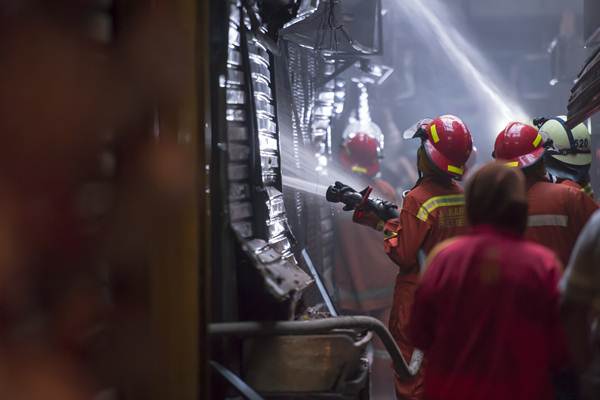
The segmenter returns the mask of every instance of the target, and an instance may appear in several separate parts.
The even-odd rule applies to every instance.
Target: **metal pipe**
[[[306,249],[303,249],[301,252],[302,257],[312,276],[316,284],[318,289],[330,315],[337,318],[338,314],[337,311],[329,294],[323,282],[319,273],[315,267]]]
[[[418,373],[420,365],[412,366],[408,365],[394,339],[383,323],[375,318],[366,316],[347,316],[341,317],[302,321],[284,321],[262,322],[251,321],[243,322],[213,323],[208,325],[208,333],[213,336],[236,336],[240,337],[257,336],[292,335],[306,335],[328,333],[335,329],[348,329],[372,331],[380,338],[392,360],[394,369],[401,379],[409,379]]]
[[[231,385],[241,394],[243,395],[245,399],[252,400],[263,400],[265,399],[261,396],[251,387],[238,376],[230,370],[218,363],[214,361],[210,361],[209,364]]]
[[[364,346],[371,341],[374,335],[372,331],[368,331],[364,336],[364,337],[354,343],[354,347],[359,348],[363,347]]]

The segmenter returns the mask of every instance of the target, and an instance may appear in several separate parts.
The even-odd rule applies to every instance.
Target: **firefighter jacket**
[[[336,234],[335,259],[333,277],[338,304],[341,309],[360,313],[371,313],[377,310],[389,309],[392,304],[394,281],[396,274],[396,268],[382,250],[381,234],[368,227],[355,225],[349,215],[343,213],[337,215],[335,221]],[[376,179],[366,183],[372,186],[376,196],[395,203],[395,192],[392,186],[384,180]]]
[[[559,183],[582,191],[591,197],[594,198],[594,194],[592,186],[590,182],[583,186],[577,182],[570,180],[566,179],[559,182]]]
[[[593,199],[582,191],[564,184],[555,184],[543,180],[528,183],[528,194],[529,214],[525,236],[528,239],[538,243],[554,251],[563,265],[567,265],[572,250],[580,232],[598,206]]]
[[[415,282],[418,277],[419,267],[418,262],[420,250],[426,254],[439,242],[464,232],[466,227],[463,189],[453,181],[441,181],[433,177],[425,177],[414,189],[409,192],[403,202],[399,218],[388,220],[384,227],[384,247],[387,254],[399,267],[400,279]]]
[[[389,324],[389,328],[407,361],[412,364],[419,363],[423,355],[415,349],[408,337],[406,331],[410,318],[410,313],[419,272],[418,258],[421,251],[426,255],[439,242],[465,232],[465,215],[463,190],[455,181],[443,180],[432,175],[423,178],[407,195],[403,202],[399,218],[387,221],[384,227],[384,250],[398,268],[394,292],[393,304]],[[423,390],[423,375],[421,371],[412,381],[404,382],[396,379],[396,392],[399,398],[421,399]]]
[[[577,189],[582,190],[582,186],[578,183],[574,181],[566,179],[567,180],[562,180],[557,183],[559,183],[564,185],[570,187]]]

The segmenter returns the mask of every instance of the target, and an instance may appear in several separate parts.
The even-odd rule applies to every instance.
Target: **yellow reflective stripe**
[[[437,196],[430,199],[423,203],[420,208],[417,214],[417,218],[423,221],[427,221],[430,214],[435,210],[440,207],[461,206],[465,204],[464,195],[462,194],[458,194],[456,195],[451,195]]]
[[[534,141],[533,142],[533,146],[537,148],[541,141],[542,141],[542,137],[541,134],[538,133]]]
[[[464,169],[462,168],[457,167],[449,164],[447,168],[449,172],[461,175],[464,173]]]
[[[438,143],[440,140],[438,135],[437,130],[435,123],[432,123],[430,129],[432,137],[434,143]]]
[[[509,162],[505,164],[506,166],[511,167],[518,167],[519,165],[518,161],[512,161],[514,162]]]
[[[368,172],[366,168],[356,165],[352,167],[352,172],[359,173],[367,174],[366,173]]]

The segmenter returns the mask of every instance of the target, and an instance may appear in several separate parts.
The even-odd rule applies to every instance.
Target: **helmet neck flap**
[[[570,180],[585,185],[590,181],[589,170],[591,165],[584,165],[580,166],[568,164],[560,161],[552,157],[545,157],[544,160],[545,166],[551,181],[558,182],[566,180]]]

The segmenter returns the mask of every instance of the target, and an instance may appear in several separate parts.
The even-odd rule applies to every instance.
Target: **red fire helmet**
[[[470,131],[461,119],[455,116],[449,115],[444,115],[428,121],[419,128],[414,137],[421,137],[423,141],[423,146],[428,157],[433,164],[442,172],[456,179],[461,179],[465,172],[465,165],[472,151],[473,146]]]
[[[545,140],[538,130],[532,126],[517,122],[510,122],[498,135],[495,142],[493,157],[500,160],[506,161],[506,165],[513,167],[525,168],[534,164],[542,158],[545,150]]]
[[[379,162],[381,150],[378,140],[365,133],[360,132],[345,141],[342,145],[343,149],[340,156],[342,165],[355,173],[364,174],[370,177],[374,176],[379,172],[380,168]]]

